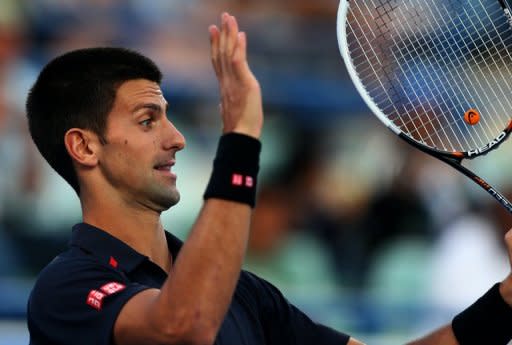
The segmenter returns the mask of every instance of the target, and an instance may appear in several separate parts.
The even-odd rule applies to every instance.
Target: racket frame
[[[512,131],[512,119],[508,125],[497,137],[487,144],[479,148],[464,152],[455,151],[453,152],[443,151],[426,145],[406,134],[387,117],[375,103],[369,95],[359,77],[349,54],[346,29],[346,20],[349,7],[349,0],[340,0],[337,15],[337,35],[339,50],[344,61],[349,75],[354,85],[366,104],[378,119],[389,129],[404,141],[423,152],[428,154],[444,162],[457,170],[469,178],[486,191],[504,207],[508,211],[512,214],[512,203],[495,188],[489,184],[482,178],[461,164],[464,159],[473,159],[477,157],[485,155],[491,151],[497,149],[508,137]],[[512,14],[508,7],[503,0],[497,0],[502,6],[506,15],[510,25],[512,26]]]

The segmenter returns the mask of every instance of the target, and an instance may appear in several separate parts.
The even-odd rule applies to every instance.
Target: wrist
[[[252,129],[240,127],[237,127],[230,131],[224,132],[224,135],[232,133],[237,133],[235,134],[243,135],[259,140],[259,139],[261,136],[261,129]]]
[[[255,206],[257,178],[259,167],[259,157],[261,149],[261,144],[259,140],[246,134],[231,132],[224,135],[220,138],[212,173],[208,185],[204,194],[204,199],[215,198],[243,203],[253,207]]]

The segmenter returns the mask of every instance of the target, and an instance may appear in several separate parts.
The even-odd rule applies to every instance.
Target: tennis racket
[[[352,81],[370,109],[389,129],[412,146],[445,162],[471,179],[484,189],[512,214],[512,205],[501,193],[462,164],[463,160],[482,156],[497,148],[508,138],[512,128],[512,18],[508,3],[500,0],[340,0],[337,19],[337,34],[340,51]]]

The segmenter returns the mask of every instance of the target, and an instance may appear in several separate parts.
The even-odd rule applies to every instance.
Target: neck
[[[163,227],[161,223],[160,212],[149,209],[140,205],[134,204],[130,205],[120,200],[113,199],[112,196],[97,198],[83,191],[81,198],[83,221],[103,230],[122,241],[140,253],[148,257],[165,271],[169,273],[171,266],[171,256],[167,244]]]

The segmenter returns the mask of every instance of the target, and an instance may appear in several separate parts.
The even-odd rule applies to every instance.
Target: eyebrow
[[[169,105],[166,101],[165,106],[165,112],[162,108],[160,104],[154,103],[142,103],[137,105],[133,108],[132,113],[136,113],[138,111],[142,109],[149,109],[158,112],[167,114],[167,113],[169,109]]]

